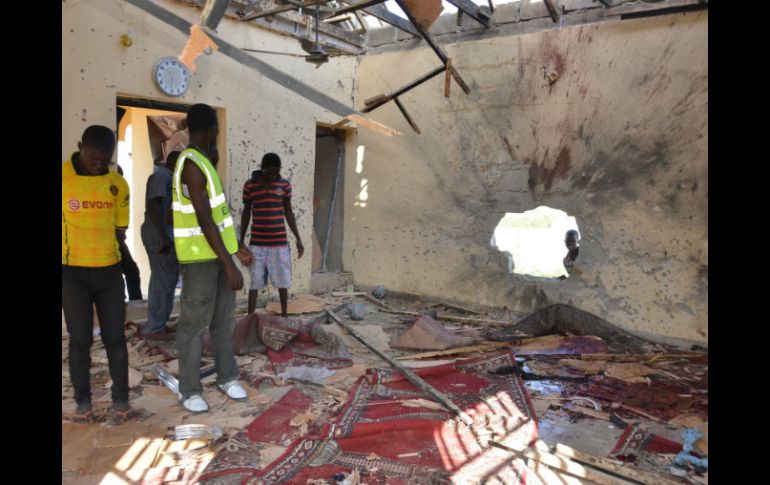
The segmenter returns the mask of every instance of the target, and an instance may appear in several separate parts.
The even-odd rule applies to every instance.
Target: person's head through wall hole
[[[573,230],[566,231],[565,240],[565,244],[567,248],[571,251],[578,248],[580,244],[580,236],[577,230]]]

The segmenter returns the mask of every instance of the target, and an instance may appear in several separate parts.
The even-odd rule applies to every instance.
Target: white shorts
[[[249,248],[254,257],[254,261],[250,267],[250,275],[251,279],[250,290],[258,290],[264,288],[267,284],[269,275],[270,281],[275,288],[290,288],[292,283],[291,278],[291,253],[289,244],[278,246],[260,246],[250,245]]]

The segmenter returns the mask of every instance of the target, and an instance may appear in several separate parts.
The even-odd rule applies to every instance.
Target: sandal
[[[113,424],[117,425],[124,424],[134,419],[142,417],[142,413],[138,410],[131,408],[125,411],[111,410],[110,417]]]
[[[83,413],[77,413],[77,412],[73,414],[69,417],[72,422],[79,424],[92,424],[96,422],[96,415],[92,407]]]

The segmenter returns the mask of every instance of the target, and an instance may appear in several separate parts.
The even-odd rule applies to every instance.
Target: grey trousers
[[[210,329],[217,374],[217,383],[222,385],[239,377],[239,372],[233,352],[233,341],[235,301],[235,291],[231,289],[228,283],[224,266],[219,260],[197,263],[180,264],[183,283],[181,298],[181,311],[176,334],[176,339],[179,363],[179,389],[183,399],[195,394],[202,394],[202,387],[200,381],[200,369],[204,333]]]

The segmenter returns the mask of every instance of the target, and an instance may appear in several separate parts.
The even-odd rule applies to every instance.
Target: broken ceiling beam
[[[399,101],[398,97],[394,97],[393,99],[395,103],[411,127],[417,134],[422,134],[419,128],[400,101]]]
[[[384,3],[385,0],[365,0],[354,3],[346,2],[347,6],[338,8],[332,11],[327,17],[332,17],[370,7],[379,4]]]
[[[375,97],[367,99],[364,103],[370,102],[362,111],[363,113],[367,113],[383,105],[392,99],[405,93],[417,86],[445,71],[446,67],[442,66],[426,74],[412,82],[387,95],[379,95]]]
[[[560,20],[560,15],[558,11],[558,8],[556,4],[556,0],[544,0],[544,3],[548,11],[551,18],[554,23],[558,23]]]
[[[451,58],[448,58],[446,64],[445,87],[444,95],[447,99],[450,97],[451,75],[452,63]]]
[[[379,104],[383,104],[389,101],[393,98],[382,94],[381,94],[364,100],[365,107],[366,106],[370,106],[379,103]]]
[[[494,327],[510,327],[513,323],[509,321],[482,319],[478,318],[459,317],[450,315],[438,314],[436,319],[455,322],[472,325],[476,325]],[[382,311],[388,313],[402,315],[415,316],[419,317],[423,313],[414,312],[410,311],[394,310],[385,307]]]
[[[490,17],[479,8],[476,4],[469,0],[446,0],[451,4],[458,8],[458,13],[462,12],[469,16],[486,27],[490,27]]]
[[[420,34],[410,22],[391,12],[382,4],[379,4],[363,9],[363,12],[374,17],[399,29],[420,38]]]
[[[620,15],[625,15],[658,11],[663,14],[676,12],[678,8],[688,7],[708,9],[708,5],[707,1],[701,0],[670,0],[663,2],[656,2],[652,3],[642,2],[618,2],[609,7],[602,10],[600,14],[604,17]]]
[[[321,23],[319,26],[319,43],[323,46],[332,48],[348,54],[359,55],[364,54],[363,45],[363,38],[344,29],[335,25]],[[293,37],[297,39],[311,42],[315,41],[314,30],[312,27],[308,28],[307,24],[280,17],[275,17],[272,22],[265,19],[258,19],[251,22],[254,26],[286,36]]]
[[[364,33],[368,31],[368,28],[366,23],[362,17],[361,13],[359,12],[354,12],[354,14],[361,28],[361,29]]]
[[[353,15],[349,14],[345,14],[339,16],[327,18],[322,21],[329,24],[335,24],[347,21],[352,21],[353,17]]]
[[[376,126],[382,129],[381,133],[386,130],[390,130],[390,135],[401,134],[380,123],[368,119],[361,113],[293,77],[250,55],[214,34],[209,35],[217,44],[221,53],[241,64],[258,72],[282,87],[335,114],[358,121],[363,120],[362,126]],[[187,35],[191,31],[192,24],[183,18],[161,7],[150,0],[123,0]]]
[[[272,15],[268,18],[259,18],[250,22],[254,26],[280,34],[302,40],[310,41],[314,40],[314,18],[294,11],[290,9],[281,14]],[[365,37],[336,25],[322,23],[319,27],[319,44],[330,50],[330,54],[334,55],[335,51],[346,54],[360,55],[364,53],[363,47],[365,43]],[[244,12],[245,7],[250,4],[232,0],[224,16],[237,21],[242,21],[251,14]],[[178,2],[199,8],[203,7],[203,0],[175,0]],[[278,5],[272,0],[262,0],[263,5],[269,1],[271,5]]]
[[[306,7],[313,6],[319,3],[319,0],[308,0],[301,2],[293,2],[288,5],[278,6],[267,10],[263,10],[250,14],[242,19],[245,21],[249,21],[276,14],[295,10]]]
[[[413,25],[440,59],[444,65],[445,70],[448,57],[439,46],[435,44],[425,30],[421,28],[411,13],[405,5],[404,0],[395,0],[396,2]],[[466,94],[470,94],[470,89],[453,66],[450,70],[453,77]]]
[[[215,30],[222,19],[227,9],[230,0],[207,0],[202,10],[200,24],[213,31]]]
[[[314,40],[315,28],[315,18],[295,11],[285,11],[284,13],[267,18],[259,18],[250,22],[253,25],[285,35],[307,40]],[[363,47],[366,41],[365,37],[333,24],[320,23],[318,27],[319,35],[319,44],[359,55],[363,53]],[[334,46],[335,43],[342,43],[342,46]],[[344,48],[346,43],[348,47]]]

